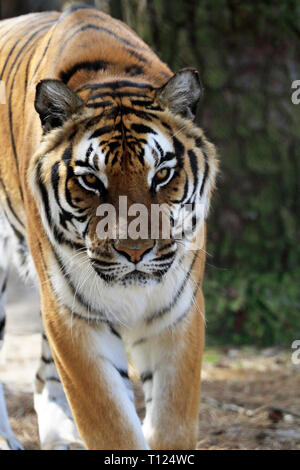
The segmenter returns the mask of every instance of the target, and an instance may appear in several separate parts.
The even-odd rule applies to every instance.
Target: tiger
[[[40,363],[35,380],[34,405],[38,419],[41,449],[62,449],[83,448],[88,450],[127,449],[194,449],[197,442],[201,371],[205,333],[203,285],[206,247],[206,221],[218,169],[217,151],[196,121],[197,106],[203,91],[198,71],[187,67],[174,73],[132,29],[122,22],[90,6],[75,5],[62,12],[31,13],[0,22],[0,80],[5,86],[5,96],[0,105],[0,143],[1,303],[1,337],[5,326],[5,295],[8,267],[13,262],[26,278],[36,279],[40,294],[43,329]],[[108,231],[99,236],[100,210],[108,205],[119,215],[120,198],[127,198],[129,220],[134,222],[134,210],[142,205],[149,212],[154,205],[168,207],[161,214],[171,228],[167,236],[153,236],[149,229],[143,238],[138,230],[131,235],[118,230],[116,237]],[[145,401],[145,419],[141,421],[136,410],[128,364],[133,364],[141,380]],[[9,425],[2,388],[0,402],[0,434],[12,449],[23,448]],[[181,237],[174,232],[186,204],[191,208],[192,230]],[[120,228],[122,224],[117,216],[114,227]],[[191,244],[196,238],[200,240],[192,250]],[[197,207],[201,207],[201,217],[196,217]]]

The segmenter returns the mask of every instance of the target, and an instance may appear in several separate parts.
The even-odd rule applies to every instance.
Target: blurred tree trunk
[[[13,17],[32,12],[44,11],[49,10],[60,10],[64,0],[0,0],[0,17],[1,19]],[[88,3],[87,1],[82,3]]]
[[[108,14],[110,13],[110,1],[108,0],[95,0],[94,3],[95,7],[96,7],[101,11]]]

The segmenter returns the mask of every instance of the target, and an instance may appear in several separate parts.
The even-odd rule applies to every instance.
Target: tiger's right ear
[[[179,114],[190,119],[195,119],[197,105],[202,93],[202,86],[200,80],[198,70],[191,68],[185,68],[175,73],[167,82],[164,86],[158,89],[156,95],[158,100],[164,107],[168,107],[174,114]]]
[[[58,80],[52,79],[41,80],[37,85],[34,105],[36,110],[39,114],[44,132],[48,132],[54,128],[60,127],[66,120],[70,118],[72,114],[79,111],[83,107],[84,103],[82,99],[64,83]]]

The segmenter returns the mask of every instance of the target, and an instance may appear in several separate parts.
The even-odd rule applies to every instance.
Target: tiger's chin
[[[149,273],[135,269],[127,274],[121,276],[116,274],[108,274],[104,273],[96,267],[94,265],[93,267],[99,277],[109,285],[117,285],[125,287],[134,286],[142,286],[147,287],[155,285],[160,283],[167,271],[161,272],[157,272]]]

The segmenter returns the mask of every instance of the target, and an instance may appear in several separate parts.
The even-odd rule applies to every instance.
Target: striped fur
[[[44,384],[61,380],[80,434],[88,449],[194,448],[196,440],[202,351],[204,343],[204,303],[201,289],[205,259],[205,237],[199,251],[188,250],[186,240],[176,241],[174,233],[167,239],[152,240],[150,234],[146,239],[102,240],[97,237],[97,209],[100,203],[110,203],[117,209],[120,196],[126,196],[129,204],[142,204],[150,210],[153,204],[167,204],[170,225],[174,227],[181,216],[184,204],[191,204],[194,236],[205,229],[203,219],[200,224],[195,217],[197,206],[201,206],[206,217],[217,171],[216,150],[193,120],[201,89],[198,74],[192,68],[173,73],[129,27],[94,9],[76,6],[61,14],[54,12],[28,15],[0,23],[0,79],[6,84],[6,105],[0,105],[1,128],[0,133],[0,203],[18,252],[17,264],[26,273],[37,274],[40,287],[42,316],[51,351],[46,345],[38,377],[43,385],[37,387],[36,407],[43,436],[43,448],[59,446],[64,438],[49,427],[38,402],[45,393],[49,414],[52,408],[50,388]],[[124,345],[128,346],[140,372],[145,392],[147,412],[142,431],[134,406]],[[139,249],[145,252],[135,265],[127,254]],[[64,398],[59,419],[71,419]],[[66,432],[68,441],[77,441]]]

